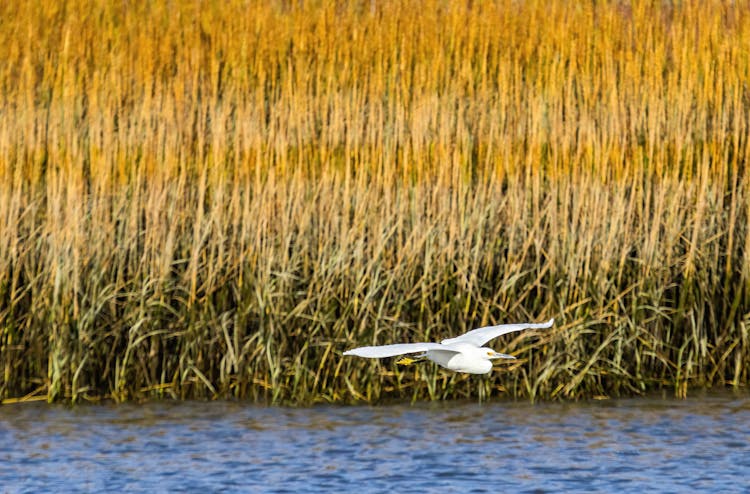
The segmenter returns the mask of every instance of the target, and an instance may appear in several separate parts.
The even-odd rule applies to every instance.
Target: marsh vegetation
[[[565,1],[442,2],[436,1],[331,2],[178,1],[160,2],[6,0],[0,10],[0,399],[40,396],[50,400],[229,397],[296,403],[404,398],[437,399],[500,395],[549,399],[631,394],[662,387],[683,395],[691,386],[743,386],[748,382],[750,311],[750,180],[746,174],[750,109],[750,9],[745,2],[592,2],[573,6]],[[433,366],[399,368],[392,364],[340,358],[344,348],[398,341],[433,341],[492,323],[551,319],[558,321],[553,331],[495,341],[495,347],[520,359],[482,379],[446,373]]]

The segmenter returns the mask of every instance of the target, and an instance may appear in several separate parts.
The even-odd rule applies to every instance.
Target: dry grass
[[[596,2],[572,6],[568,1],[428,2],[418,1],[316,2],[187,1],[157,2],[8,0],[0,8],[0,398],[43,395],[51,400],[109,396],[119,400],[147,397],[235,397],[286,402],[473,397],[504,394],[534,398],[568,398],[637,393],[666,386],[683,395],[690,386],[745,385],[748,381],[750,313],[750,182],[746,171],[750,92],[750,7],[744,2]],[[495,342],[520,357],[517,365],[484,378],[448,374],[429,366],[398,369],[391,363],[340,358],[347,346],[450,336],[482,324],[554,317],[559,323],[553,332]]]

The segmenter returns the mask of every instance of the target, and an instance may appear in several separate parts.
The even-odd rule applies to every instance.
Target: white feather
[[[551,319],[544,323],[529,323],[509,324],[485,327],[472,330],[464,334],[457,337],[442,340],[441,344],[445,345],[457,343],[467,343],[475,346],[480,347],[489,341],[502,335],[513,332],[529,329],[542,329],[551,327],[555,319]]]
[[[413,353],[425,352],[429,350],[436,349],[446,350],[441,343],[424,342],[426,343],[410,343],[360,347],[344,352],[343,355],[351,355],[368,358],[381,358]]]

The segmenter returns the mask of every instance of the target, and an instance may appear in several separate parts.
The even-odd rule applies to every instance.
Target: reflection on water
[[[0,492],[145,491],[348,492],[356,484],[362,493],[409,489],[430,492],[556,492],[569,491],[604,492],[674,492],[689,491],[745,492],[750,486],[750,399],[747,395],[713,394],[681,400],[637,399],[567,404],[488,403],[484,404],[454,403],[368,407],[267,408],[227,402],[65,407],[36,404],[0,406]]]

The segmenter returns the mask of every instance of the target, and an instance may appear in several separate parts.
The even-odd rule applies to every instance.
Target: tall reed
[[[235,397],[272,402],[375,401],[390,397],[439,399],[499,395],[551,399],[630,394],[665,388],[683,396],[691,386],[744,386],[748,382],[750,311],[750,182],[746,170],[750,92],[750,8],[745,2],[597,2],[573,5],[564,1],[445,2],[441,1],[294,2],[216,1],[126,2],[111,0],[6,0],[0,10],[0,398],[94,399]],[[519,355],[517,363],[481,378],[450,374],[430,366],[398,368],[392,363],[341,358],[341,351],[354,345],[438,339],[486,324],[557,317],[555,330],[498,340],[497,348]]]

